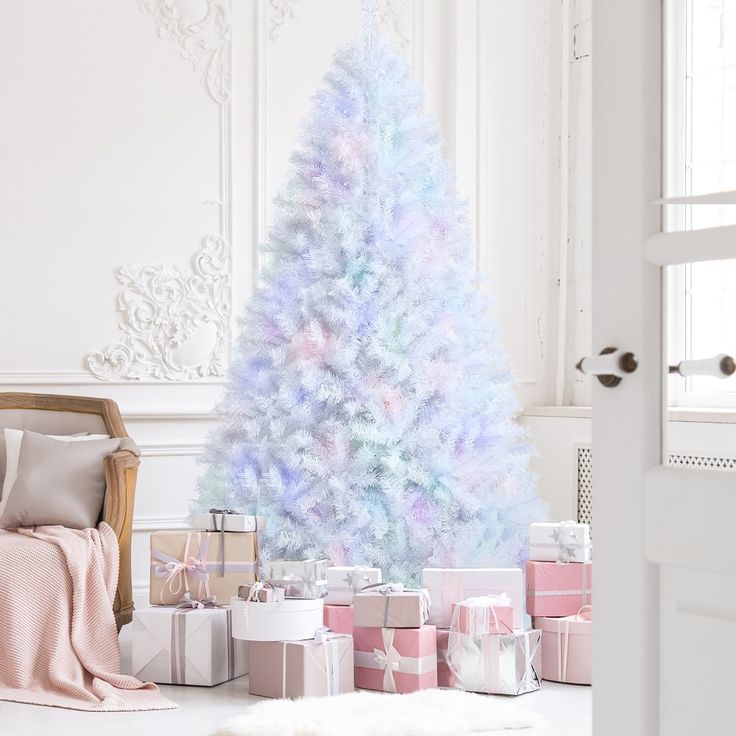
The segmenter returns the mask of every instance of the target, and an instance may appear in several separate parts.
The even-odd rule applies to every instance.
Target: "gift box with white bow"
[[[358,593],[353,597],[354,625],[362,627],[417,628],[424,624],[429,616],[430,598],[427,590],[405,588],[402,584],[386,583]]]
[[[269,583],[257,581],[243,586],[239,586],[238,593],[238,598],[248,601],[261,602],[266,602],[266,603],[283,601],[285,597],[283,588],[276,588]]]
[[[529,559],[535,561],[583,563],[590,562],[592,551],[589,525],[570,521],[564,522],[546,522],[532,523],[529,528]]]
[[[221,531],[237,533],[259,532],[264,530],[266,526],[266,517],[237,513],[228,509],[212,509],[208,512],[194,514],[192,518],[192,527],[197,530],[214,531]]]
[[[327,567],[328,593],[324,603],[332,605],[350,605],[353,601],[353,595],[367,586],[382,582],[382,571],[378,568],[356,566],[350,567],[335,567]]]
[[[249,646],[249,656],[252,668],[249,680],[249,694],[274,698],[293,698],[334,695],[354,691],[353,641],[351,636],[319,630],[313,639],[305,641],[273,642],[251,642]]]
[[[212,686],[248,674],[247,642],[233,641],[231,634],[231,610],[221,607],[211,607],[204,608],[180,607],[157,607],[135,610],[133,618],[132,666],[131,674],[141,680],[165,684]]]
[[[291,599],[273,602],[247,601],[234,596],[231,600],[233,627],[233,637],[249,641],[286,641],[311,639],[317,630],[323,626],[323,599]]]
[[[526,583],[527,591],[526,602],[527,612],[533,616],[566,616],[573,615],[582,607],[592,603],[592,563],[574,564],[566,564],[550,562],[527,561],[526,566]]]
[[[448,665],[454,679],[453,686],[463,690],[492,694],[515,695],[536,691],[540,688],[540,678],[542,655],[540,644],[541,632],[533,629],[505,634],[490,634],[476,636],[450,631],[448,638],[447,653]]]
[[[535,618],[535,626],[541,630],[542,638],[542,679],[553,681],[588,685],[592,683],[592,606],[585,606],[575,615],[559,618],[541,617]]]
[[[215,598],[218,603],[228,603],[231,597],[237,594],[240,585],[255,581],[257,566],[256,533],[242,533],[195,531],[159,531],[151,533],[150,544],[151,565],[150,586],[150,603],[156,605],[176,605],[185,593],[196,599]]]
[[[284,588],[286,598],[301,599],[312,599],[323,598],[327,595],[328,587],[327,572],[329,560],[325,558],[313,558],[304,560],[270,560],[264,563],[264,579],[276,587]]]
[[[471,597],[506,594],[510,600],[514,610],[514,629],[523,629],[524,599],[524,586],[522,569],[515,568],[425,568],[422,572],[422,585],[429,590],[431,601],[429,623],[441,628],[449,628],[451,623],[452,605]]]
[[[436,631],[434,626],[425,625],[419,628],[405,629],[366,627],[355,627],[354,631],[355,687],[386,692],[405,693],[437,687],[437,664]]]

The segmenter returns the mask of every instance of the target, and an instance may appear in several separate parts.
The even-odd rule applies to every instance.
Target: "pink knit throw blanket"
[[[90,711],[131,711],[169,709],[177,707],[161,695],[157,686],[120,673],[120,651],[112,606],[117,586],[119,559],[117,540],[111,528],[103,522],[98,529],[73,530],[58,526],[39,527],[11,532],[0,530],[0,700],[4,700]]]

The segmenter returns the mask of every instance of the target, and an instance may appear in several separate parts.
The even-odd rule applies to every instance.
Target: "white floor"
[[[206,736],[225,720],[242,713],[249,704],[263,700],[248,695],[247,676],[213,688],[162,686],[161,691],[180,706],[179,710],[144,713],[88,713],[68,711],[59,709],[0,702],[0,733],[16,736],[67,736],[162,736],[170,734],[185,734],[189,736]],[[541,691],[519,697],[519,703],[540,713],[548,723],[548,728],[503,733],[530,736],[591,736],[591,688],[544,682]],[[121,636],[121,648],[125,667],[129,653],[129,627],[125,627]]]

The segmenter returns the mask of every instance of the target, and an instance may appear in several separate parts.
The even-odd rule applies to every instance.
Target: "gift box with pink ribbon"
[[[527,612],[533,616],[566,616],[573,615],[582,607],[592,603],[592,563],[572,564],[549,562],[527,561],[526,566],[526,602]]]
[[[188,594],[194,599],[214,598],[217,603],[229,603],[231,597],[237,594],[239,585],[255,581],[257,565],[256,533],[243,533],[192,531],[159,531],[151,534],[150,545],[151,566],[150,585],[150,602],[155,605],[173,605],[178,603],[184,594]]]
[[[324,604],[324,625],[336,633],[348,634],[352,635],[354,627],[354,610],[352,606]]]
[[[568,563],[583,563],[591,561],[592,549],[589,525],[570,521],[562,522],[538,522],[530,524],[529,533],[529,560]]]
[[[177,607],[156,607],[135,610],[133,618],[131,675],[143,680],[164,684],[213,686],[248,673],[247,642],[232,640],[231,610],[210,602],[185,601]]]
[[[414,629],[403,628],[355,627],[354,634],[355,686],[361,688],[396,693],[406,693],[437,687],[437,664],[436,631],[434,626],[425,625]]]
[[[535,618],[535,626],[541,630],[542,640],[542,679],[559,682],[592,685],[592,606],[584,606],[577,614],[560,618],[542,617]]]
[[[540,678],[542,654],[540,644],[541,634],[539,630],[520,630],[504,634],[470,635],[451,630],[448,637],[447,660],[452,679],[452,686],[460,689],[490,694],[517,695],[535,691],[540,688]]]
[[[354,625],[362,627],[406,628],[418,628],[426,622],[429,615],[430,599],[428,591],[424,589],[405,588],[401,583],[386,583],[375,585],[356,594],[353,599],[354,617]]]
[[[523,628],[524,598],[523,571],[518,568],[425,568],[422,573],[422,585],[429,590],[431,601],[429,623],[441,628],[450,628],[452,613],[452,606],[468,598],[487,595],[507,595],[514,610],[514,629]]]
[[[249,681],[249,694],[274,698],[295,698],[313,696],[324,696],[352,692],[354,688],[353,642],[351,636],[339,634],[319,628],[312,639],[302,641],[270,642],[251,642],[249,646],[249,658],[251,669]]]
[[[328,590],[325,603],[331,605],[350,605],[353,601],[353,596],[364,588],[382,582],[382,574],[381,569],[363,566],[334,566],[327,568],[327,576]]]

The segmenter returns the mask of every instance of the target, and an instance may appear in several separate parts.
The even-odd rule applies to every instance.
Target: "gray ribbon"
[[[171,631],[171,676],[172,684],[181,685],[186,684],[186,616],[180,614],[185,614],[194,610],[209,609],[225,609],[222,605],[216,603],[216,599],[211,596],[201,601],[192,599],[188,591],[182,597],[173,612]],[[235,669],[234,662],[234,644],[232,636],[232,619],[231,610],[227,609],[227,657],[228,679],[233,680]]]
[[[214,531],[220,531],[220,555],[221,559],[220,578],[224,577],[225,573],[225,541],[224,518],[225,515],[233,515],[237,513],[230,509],[224,509],[210,508],[208,513],[211,513]],[[218,529],[217,519],[219,515],[220,522],[220,528]]]

